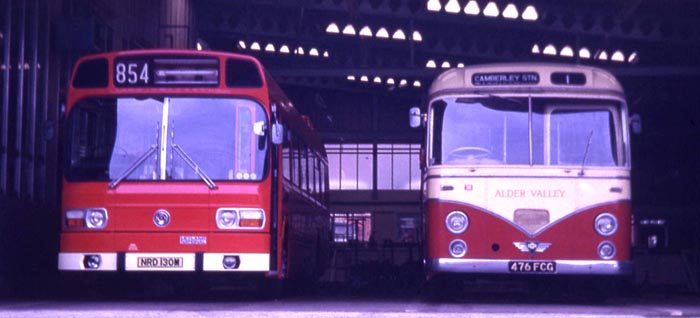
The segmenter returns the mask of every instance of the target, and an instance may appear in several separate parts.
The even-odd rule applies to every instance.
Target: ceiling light
[[[279,52],[285,54],[289,54],[290,52],[290,50],[288,46],[286,45],[282,45],[280,48]]]
[[[338,25],[334,22],[332,22],[327,26],[326,31],[327,33],[331,33],[336,34],[340,33]]]
[[[628,56],[627,61],[628,63],[633,64],[637,63],[639,59],[637,52],[633,52]]]
[[[413,86],[418,88],[421,87],[421,82],[417,80],[416,80],[413,82]]]
[[[343,34],[348,35],[356,35],[356,32],[354,28],[351,24],[347,24],[349,25],[346,25],[342,32]]]
[[[319,55],[319,51],[315,48],[311,48],[309,51],[309,55],[311,56],[318,57]]]
[[[575,55],[571,46],[565,45],[561,50],[559,54],[564,57],[572,57]]]
[[[196,49],[199,51],[201,51],[203,48],[201,43],[199,42],[197,42],[196,45]]]
[[[406,87],[407,85],[408,84],[406,79],[401,79],[399,85],[399,87]]]
[[[441,68],[450,68],[451,66],[449,62],[447,61],[445,61],[441,64]]]
[[[445,11],[449,13],[459,13],[461,9],[461,7],[458,1],[456,0],[449,0],[447,4],[445,6]]]
[[[555,55],[557,54],[556,49],[553,44],[549,44],[544,48],[543,53],[543,54],[548,55]]]
[[[323,54],[324,59],[325,58],[329,58],[329,53],[326,49]]]
[[[348,81],[355,81],[356,79],[354,75],[348,75],[347,78]]]
[[[427,10],[436,12],[440,11],[442,6],[441,5],[439,0],[429,0],[427,4]]]
[[[458,63],[457,66],[459,68],[464,68],[465,66],[465,64],[463,63]]]
[[[245,49],[247,48],[246,44],[243,40],[239,40],[238,43],[238,47],[241,49]]]
[[[436,62],[433,60],[428,60],[426,64],[426,68],[436,68],[437,66],[436,67]]]
[[[275,52],[275,48],[273,44],[269,43],[265,46],[265,51],[268,52],[274,53]]]
[[[303,55],[305,54],[304,50],[300,45],[294,52],[294,53],[299,55]]]
[[[382,82],[381,78],[379,76],[375,76],[373,80],[373,82],[377,84],[381,84]]]
[[[530,5],[526,7],[522,14],[522,18],[525,20],[532,21],[534,21],[538,19],[538,15],[537,11],[534,6]]]
[[[370,30],[369,26],[365,26],[360,30],[359,35],[362,37],[372,37],[372,34],[373,36],[371,29]]]
[[[419,31],[413,31],[412,36],[412,40],[416,42],[421,42],[423,40],[422,37],[422,36]]]
[[[584,47],[580,49],[578,54],[580,58],[586,59],[590,59],[591,57],[591,52],[585,47]]]
[[[382,27],[377,31],[376,36],[378,38],[389,38],[389,34],[386,28]]]
[[[406,37],[404,32],[400,29],[397,29],[392,36],[393,39],[398,40],[406,40]]]
[[[388,78],[386,81],[386,83],[390,85],[394,85],[395,83],[394,79],[392,78]]]
[[[619,50],[617,50],[612,54],[611,59],[612,61],[619,62],[623,62],[625,61],[625,57],[623,53]]]
[[[608,59],[608,55],[606,51],[604,50],[599,50],[596,55],[596,59],[603,61],[607,61]]]
[[[360,77],[360,81],[363,82],[367,82],[369,81],[367,76],[365,75],[363,75]]]
[[[517,19],[519,15],[518,11],[515,5],[511,3],[507,5],[503,12],[503,17],[509,19]]]
[[[534,44],[531,50],[531,53],[535,54],[539,54],[540,53],[540,49],[538,44]]]
[[[470,15],[477,15],[480,13],[480,9],[476,0],[470,0],[467,4],[464,9],[464,13]]]
[[[250,47],[252,49],[250,50],[259,51],[261,49],[260,44],[257,42],[253,42]]]
[[[498,8],[495,2],[489,2],[484,9],[483,13],[485,16],[492,17],[498,17],[499,13],[500,13]]]

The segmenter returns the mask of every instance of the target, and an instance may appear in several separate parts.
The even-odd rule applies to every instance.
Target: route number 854
[[[115,73],[114,75],[116,84],[121,85],[145,85],[149,84],[149,76],[148,63],[124,63],[120,62],[115,64]]]

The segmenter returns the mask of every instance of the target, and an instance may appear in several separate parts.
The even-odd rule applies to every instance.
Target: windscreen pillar
[[[161,0],[161,7],[159,29],[159,47],[164,48],[179,48],[181,49],[194,48],[195,42],[193,16],[191,0]]]

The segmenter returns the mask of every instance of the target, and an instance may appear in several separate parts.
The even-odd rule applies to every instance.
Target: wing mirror
[[[279,121],[277,111],[277,104],[272,104],[272,114],[271,137],[271,142],[276,145],[281,145],[284,141],[284,125]]]
[[[423,114],[421,114],[421,111],[419,107],[411,107],[409,111],[409,124],[411,128],[416,128],[420,127],[423,122]]]

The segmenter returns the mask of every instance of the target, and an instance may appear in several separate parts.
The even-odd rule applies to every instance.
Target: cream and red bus
[[[471,66],[447,70],[436,78],[429,89],[427,109],[412,108],[410,115],[411,127],[426,127],[423,157],[423,206],[425,226],[425,264],[429,276],[442,273],[553,275],[625,275],[631,272],[631,229],[630,140],[628,129],[628,112],[622,87],[612,74],[599,68],[585,66],[531,63],[514,63]]]
[[[326,154],[319,137],[308,118],[301,115],[257,60],[249,56],[219,52],[179,50],[137,50],[83,56],[75,65],[67,97],[67,116],[64,131],[64,170],[62,204],[62,226],[58,267],[63,272],[200,272],[221,273],[233,277],[245,273],[271,278],[308,277],[322,273],[329,246],[328,179]]]

